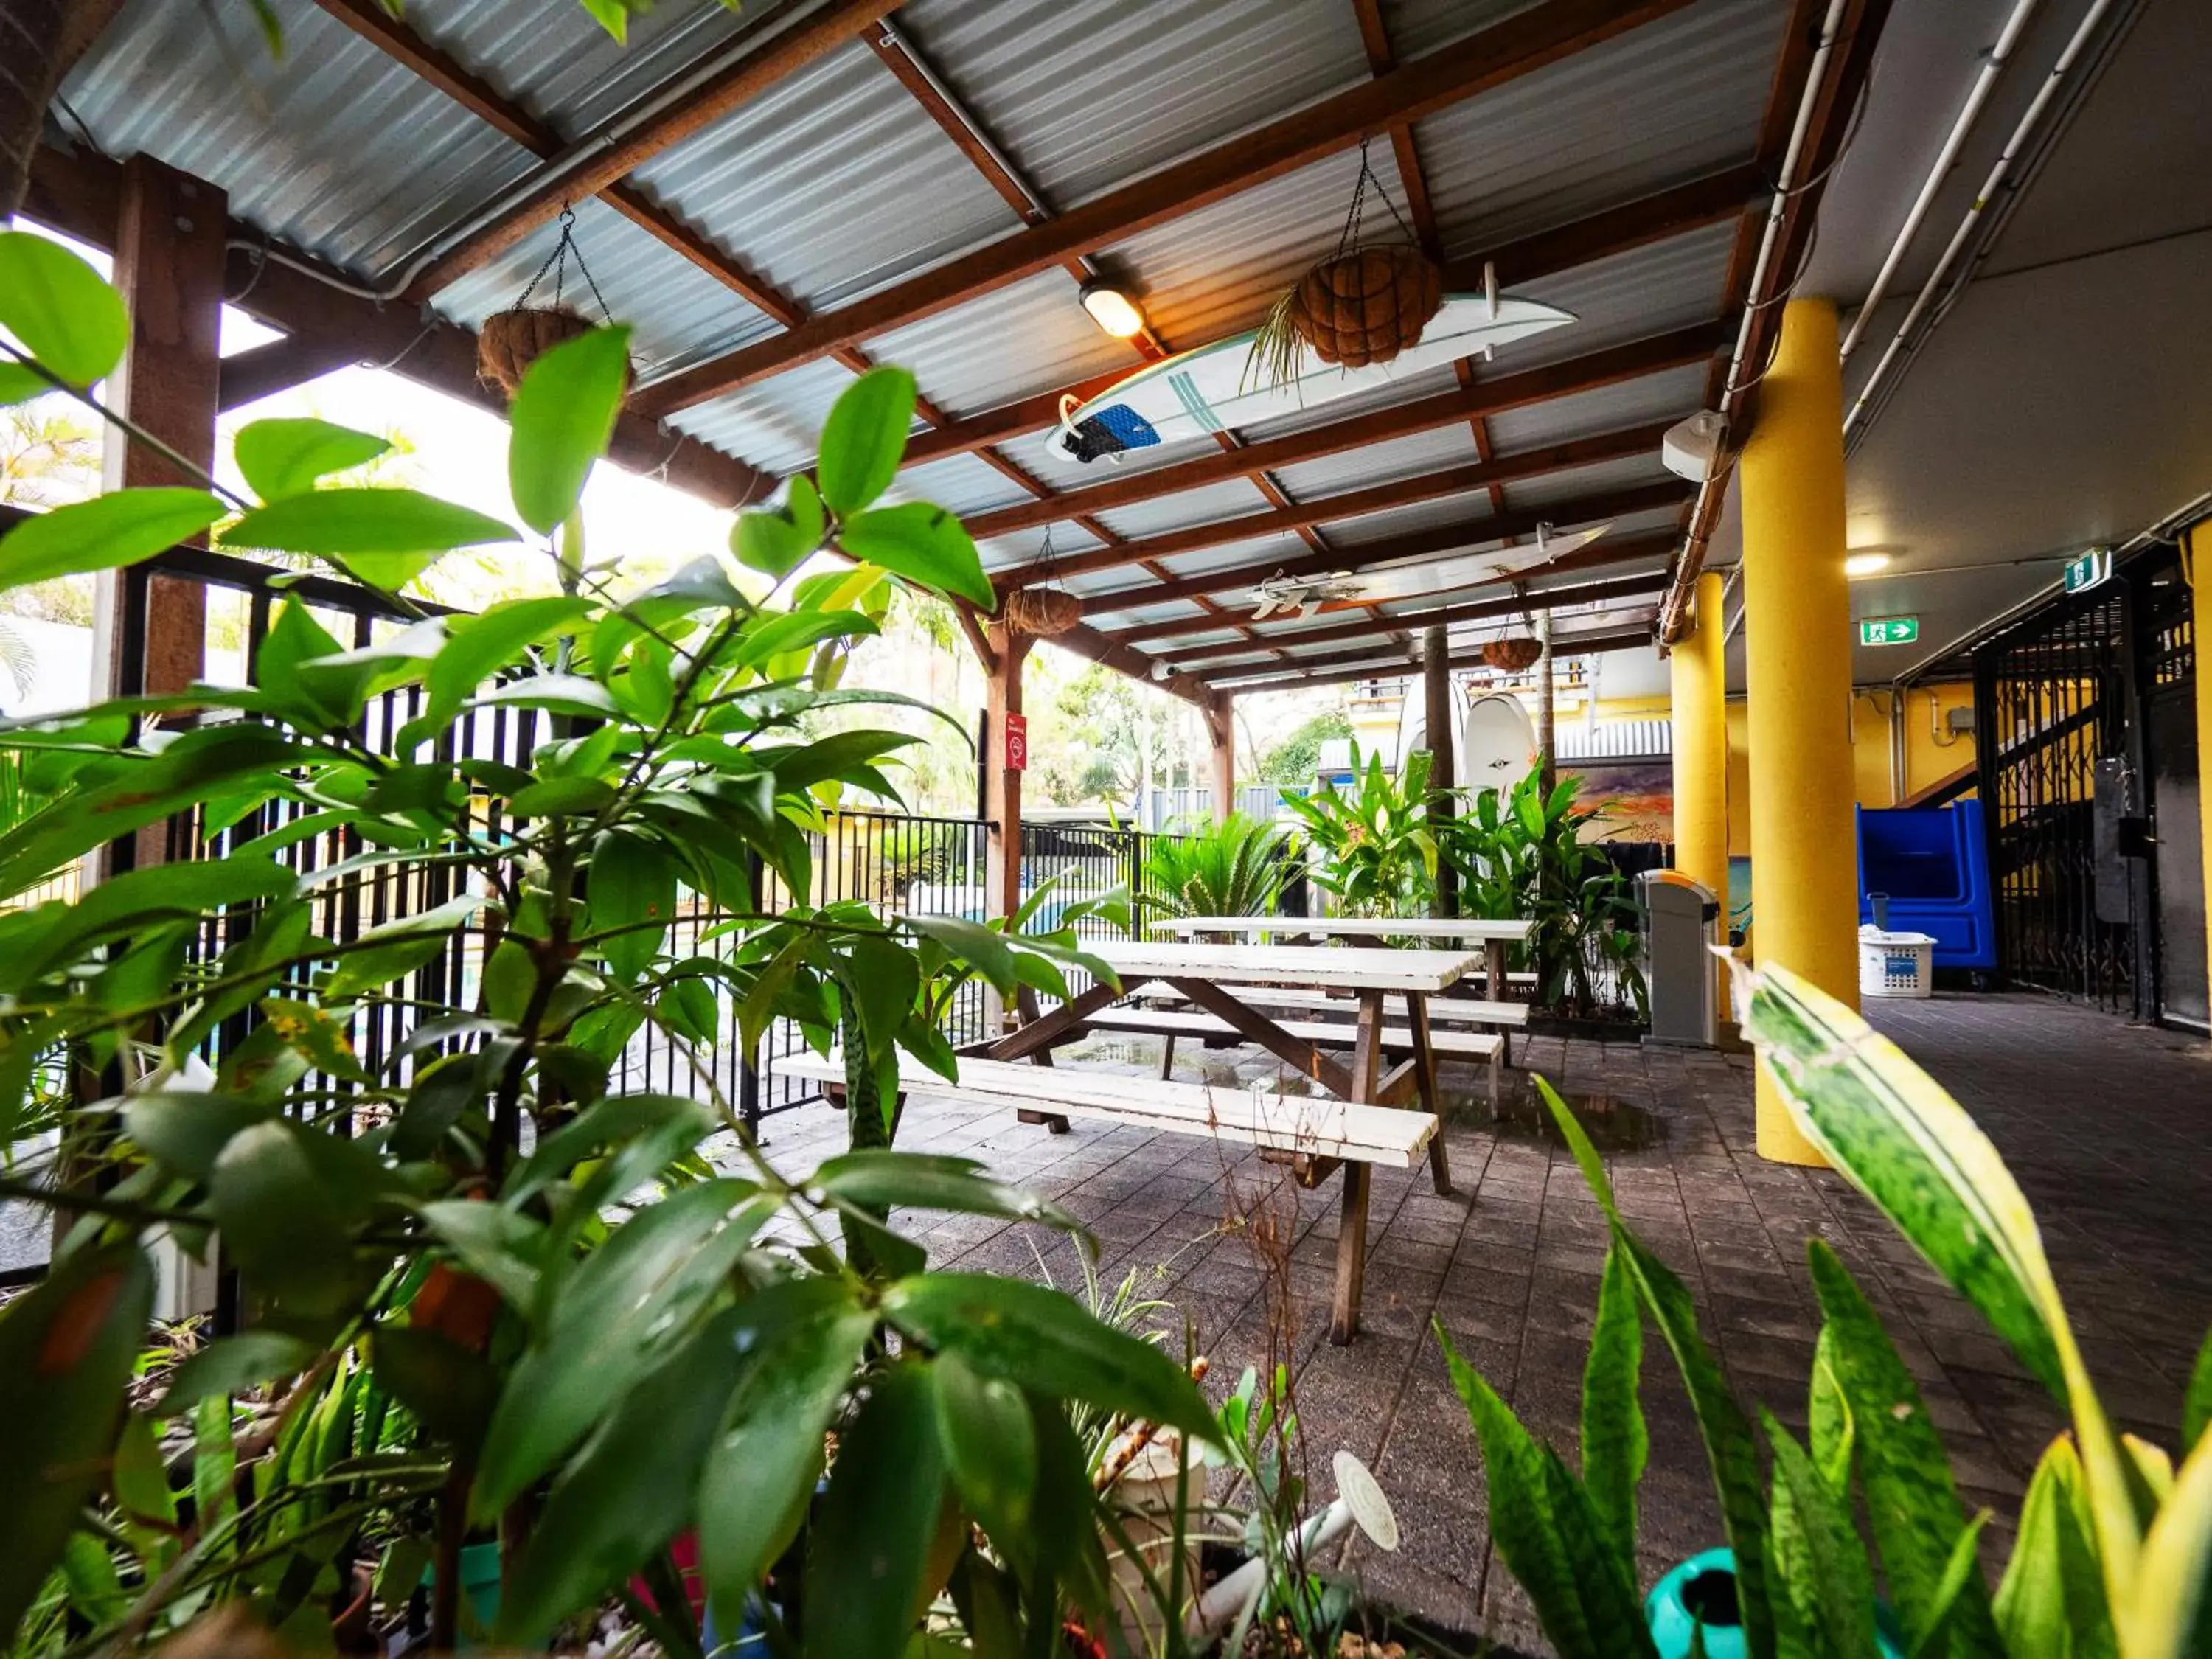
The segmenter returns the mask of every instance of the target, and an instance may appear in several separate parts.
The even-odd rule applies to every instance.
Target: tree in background
[[[1346,710],[1338,707],[1311,716],[1261,755],[1258,769],[1262,779],[1280,785],[1311,785],[1318,770],[1322,747],[1328,739],[1352,737],[1355,730]]]

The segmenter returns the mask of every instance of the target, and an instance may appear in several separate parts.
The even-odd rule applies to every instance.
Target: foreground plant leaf
[[[309,490],[328,474],[366,465],[387,453],[392,446],[387,439],[312,418],[274,418],[253,422],[240,429],[234,443],[234,456],[248,484],[264,503]]]
[[[121,360],[129,339],[129,321],[119,294],[83,258],[51,239],[27,232],[0,229],[0,325],[11,332],[41,366],[69,385],[83,390],[109,374]]]
[[[0,1420],[8,1425],[0,1440],[0,1492],[5,1492],[6,1546],[0,1549],[0,1636],[11,1636],[40,1586],[59,1559],[82,1506],[101,1483],[124,1418],[123,1392],[144,1334],[152,1304],[154,1273],[136,1245],[116,1245],[70,1255],[40,1284],[0,1313]]]
[[[896,1659],[905,1653],[928,1588],[924,1577],[943,1510],[946,1468],[935,1427],[933,1395],[920,1364],[898,1364],[879,1375],[852,1427],[841,1437],[838,1459],[810,1534],[805,1572],[805,1659]]]
[[[1640,1309],[1632,1272],[1617,1244],[1607,1255],[1584,1376],[1581,1428],[1583,1478],[1613,1548],[1626,1560],[1634,1559],[1637,1529],[1637,1491],[1647,1462],[1650,1443],[1638,1396],[1643,1349]]]
[[[629,328],[601,327],[554,346],[530,362],[510,404],[509,484],[518,517],[540,534],[550,534],[574,510],[594,463],[606,453],[629,379]]]
[[[185,488],[148,488],[117,491],[30,515],[0,539],[0,588],[12,588],[61,576],[106,570],[139,562],[199,533],[223,515],[222,502],[209,491]]]

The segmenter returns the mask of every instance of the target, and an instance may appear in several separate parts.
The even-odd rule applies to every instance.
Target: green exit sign
[[[2076,592],[2095,586],[2109,578],[2112,567],[2112,553],[2110,548],[2094,548],[2068,562],[2064,574],[2064,590],[2069,592]]]
[[[1917,617],[1893,617],[1862,620],[1858,624],[1858,643],[1866,646],[1899,645],[1915,643],[1919,636],[1919,622]]]

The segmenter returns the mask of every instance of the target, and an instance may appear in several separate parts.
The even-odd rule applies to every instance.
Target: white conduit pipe
[[[1811,61],[1760,240],[1747,292],[1750,299],[1745,307],[1719,405],[1724,412],[1739,389],[1762,290],[1795,189],[1799,165],[1829,60],[1838,36],[1847,0],[1830,0],[1816,50]],[[1659,623],[1660,638],[1666,639],[1677,623],[1688,597],[1688,587],[1679,581],[1666,595]],[[1693,526],[1704,518],[1712,492],[1724,484],[1726,471],[1717,465],[1701,482],[1690,520]]]
[[[2027,149],[2059,89],[2076,65],[2112,5],[2114,0],[2094,0],[2010,137],[1930,275],[1847,413],[1844,423],[1846,437],[1863,416],[1894,364],[1906,352],[1912,333],[1934,304],[1955,260],[1971,240],[2016,161]]]
[[[1942,186],[1956,163],[1959,154],[2040,0],[2017,0],[1984,64],[1842,343],[1839,356],[1847,361],[1887,294],[1888,288]]]

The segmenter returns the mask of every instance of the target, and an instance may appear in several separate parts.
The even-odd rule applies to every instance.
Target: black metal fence
[[[1978,793],[1984,804],[2002,969],[2008,979],[2095,1003],[2112,1011],[2154,1016],[2159,1010],[2158,867],[2154,829],[2154,755],[2146,736],[2160,708],[2195,672],[2185,590],[2173,550],[2162,548],[2130,562],[2100,586],[2052,599],[1978,647],[1974,653]]]

